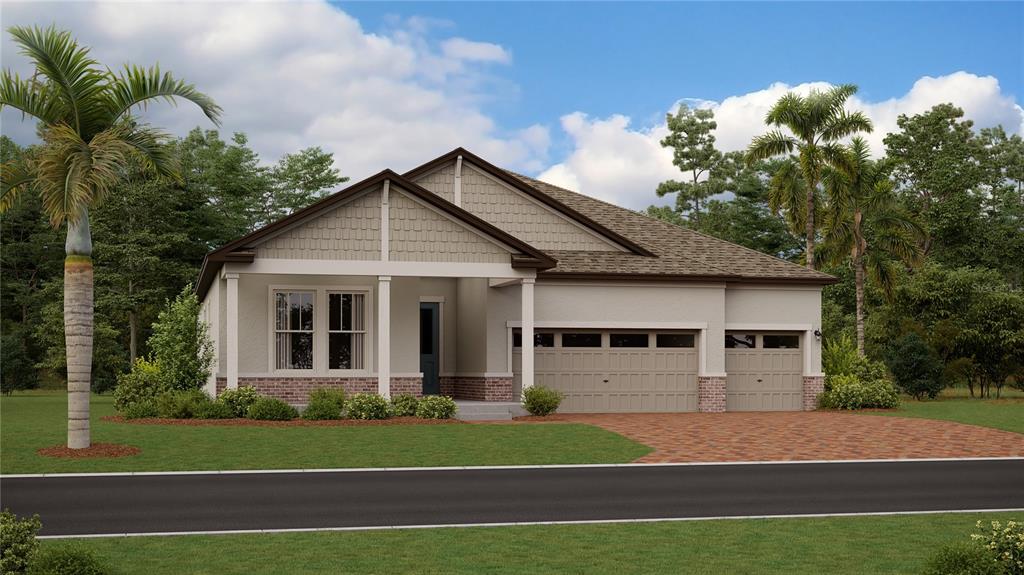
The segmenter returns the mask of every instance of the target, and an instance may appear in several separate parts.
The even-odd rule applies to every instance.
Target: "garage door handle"
[[[759,378],[760,379],[755,380],[759,383],[763,382],[763,380]]]
[[[603,383],[607,383],[610,381],[607,379],[602,380]]]

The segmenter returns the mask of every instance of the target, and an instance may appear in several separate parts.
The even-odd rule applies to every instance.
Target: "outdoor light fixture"
[[[814,332],[813,332],[816,339],[819,340],[821,339],[822,333],[819,329],[815,329]]]

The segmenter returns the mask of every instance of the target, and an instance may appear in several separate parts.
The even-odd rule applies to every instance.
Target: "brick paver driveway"
[[[655,414],[556,414],[543,420],[586,423],[602,427],[654,448],[654,452],[637,460],[642,462],[809,460],[980,457],[1024,456],[1024,435],[947,421],[828,412],[736,412],[716,414],[692,413]],[[540,418],[525,417],[517,421],[536,421]]]

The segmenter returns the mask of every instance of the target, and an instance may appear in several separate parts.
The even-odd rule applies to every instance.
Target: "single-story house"
[[[562,412],[651,412],[813,409],[824,384],[820,366],[821,289],[834,277],[497,167],[461,147],[401,175],[387,169],[207,254],[197,285],[203,317],[216,348],[216,366],[206,388],[211,394],[245,385],[295,404],[303,404],[312,388],[337,386],[350,392],[445,394],[460,400],[515,402],[525,388],[539,384],[564,392]]]

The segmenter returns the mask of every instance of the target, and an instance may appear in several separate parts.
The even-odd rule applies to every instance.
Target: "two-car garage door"
[[[677,412],[697,410],[697,384],[698,358],[695,332],[682,332],[538,330],[535,334],[535,384],[561,391],[565,396],[559,412]],[[516,333],[513,348],[513,369],[518,388],[521,363],[520,336]]]

